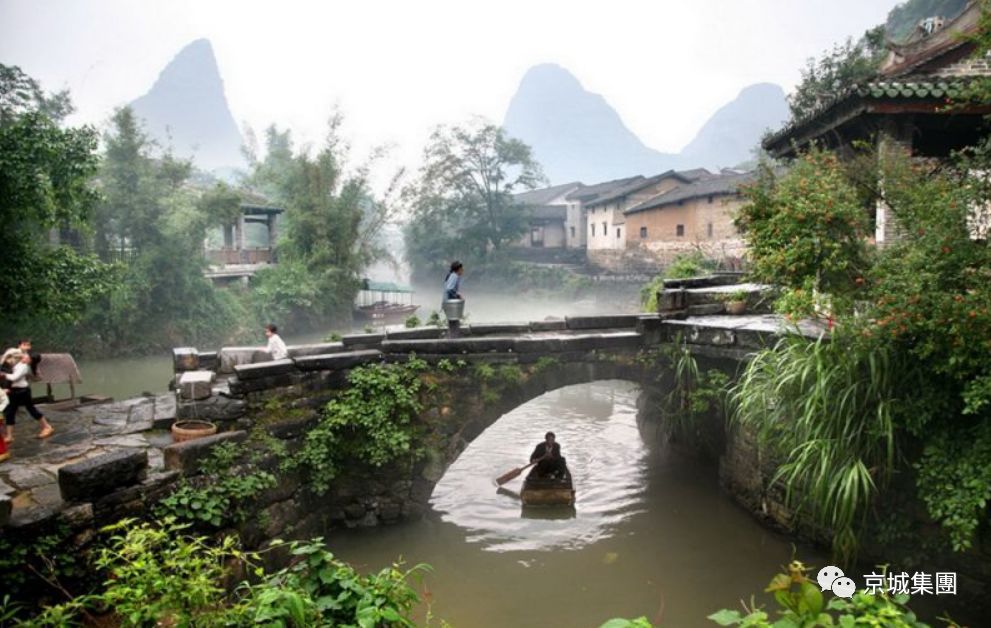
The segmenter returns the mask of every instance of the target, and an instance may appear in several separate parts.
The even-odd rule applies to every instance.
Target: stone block
[[[62,498],[66,501],[87,501],[101,497],[121,488],[137,484],[144,479],[148,465],[148,455],[146,450],[129,449],[112,452],[61,467],[58,472],[58,482]]]
[[[206,399],[211,396],[213,383],[216,378],[216,374],[212,371],[200,371],[190,371],[184,372],[179,378],[178,383],[180,398],[188,400],[195,400]]]
[[[12,510],[12,499],[7,495],[0,495],[0,529],[8,524]]]
[[[563,319],[559,320],[555,320],[533,321],[529,323],[530,330],[534,332],[559,331],[567,330],[567,322]]]
[[[177,405],[175,418],[182,419],[197,419],[213,421],[223,421],[234,420],[244,416],[247,410],[247,403],[243,400],[220,395],[214,395],[208,399],[199,401],[180,401]],[[163,428],[169,428],[175,419],[173,417]]]
[[[374,347],[380,344],[386,338],[385,333],[372,333],[354,334],[343,336],[342,341],[343,345],[350,348],[359,347]]]
[[[173,444],[164,448],[164,465],[167,470],[179,471],[186,475],[192,475],[198,471],[200,462],[211,454],[213,448],[222,443],[241,443],[247,439],[247,433],[243,431],[231,431]]]
[[[172,349],[174,368],[174,372],[194,371],[200,369],[200,362],[198,350],[193,347],[180,347]]]
[[[214,351],[209,352],[203,352],[199,353],[199,369],[206,370],[212,370],[216,371],[219,365],[218,356],[218,352]]]
[[[610,329],[631,328],[636,327],[638,319],[638,315],[633,314],[629,315],[584,316],[580,317],[566,317],[567,328],[571,330]]]
[[[473,324],[468,327],[467,333],[473,336],[496,335],[500,334],[505,335],[515,335],[528,333],[531,331],[529,323],[488,323],[484,324]]]
[[[702,303],[688,306],[688,314],[691,316],[706,316],[723,314],[725,311],[725,305],[721,302],[715,302],[711,303]]]
[[[296,365],[299,370],[304,371],[327,370],[338,370],[347,369],[366,364],[381,361],[382,352],[374,349],[351,351],[340,353],[301,357],[296,360]]]
[[[295,363],[293,359],[285,358],[287,359],[274,360],[255,364],[237,365],[234,366],[234,371],[239,380],[243,381],[248,380],[265,378],[292,372],[295,370]]]
[[[436,339],[441,338],[444,334],[446,330],[436,327],[420,327],[422,328],[406,329],[387,332],[386,339],[393,340],[428,339]]]
[[[223,347],[218,354],[218,372],[225,374],[232,374],[236,365],[248,364],[269,361],[271,357],[268,352],[258,347]]]
[[[342,342],[329,342],[322,343],[288,346],[289,357],[294,358],[318,355],[322,355],[344,351],[346,350]]]
[[[668,312],[685,310],[687,307],[687,292],[682,288],[674,288],[670,289],[666,288],[657,294],[657,302],[658,312]]]

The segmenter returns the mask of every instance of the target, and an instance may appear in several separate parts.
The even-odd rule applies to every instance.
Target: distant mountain
[[[791,117],[784,91],[780,86],[769,83],[759,83],[744,88],[734,100],[717,110],[702,127],[691,142],[683,148],[680,154],[680,167],[697,167],[732,166],[752,158],[752,152],[767,129],[778,129]]]
[[[737,98],[717,111],[680,154],[663,153],[647,146],[625,126],[618,114],[601,95],[586,91],[570,72],[555,64],[542,64],[528,70],[510,104],[503,124],[509,134],[529,144],[552,184],[567,181],[578,180],[589,183],[639,174],[650,175],[672,168],[706,167],[711,169],[732,166],[748,159],[766,128],[778,128],[789,116],[783,90],[774,84],[753,85],[743,90]]]
[[[162,71],[149,92],[131,103],[136,115],[144,119],[147,132],[163,146],[171,145],[177,155],[193,158],[197,166],[204,169],[232,168],[245,165],[241,153],[242,137],[228,106],[223,84],[210,42],[205,39],[199,39],[185,46]]]

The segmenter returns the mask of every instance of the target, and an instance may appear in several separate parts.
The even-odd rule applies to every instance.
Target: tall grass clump
[[[757,354],[731,392],[734,422],[755,432],[760,444],[782,460],[771,482],[783,484],[787,504],[798,512],[809,513],[815,523],[833,531],[833,554],[839,559],[852,560],[856,552],[857,530],[880,486],[888,481],[896,460],[894,404],[897,373],[886,350],[875,347],[858,348],[838,339],[820,338],[813,342],[799,335],[782,338],[776,345]]]

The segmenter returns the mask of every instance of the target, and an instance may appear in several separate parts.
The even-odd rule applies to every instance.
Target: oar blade
[[[518,467],[504,474],[496,479],[496,483],[499,485],[502,485],[516,478],[521,474],[525,467]]]

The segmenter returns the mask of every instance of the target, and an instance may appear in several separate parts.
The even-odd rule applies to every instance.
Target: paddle
[[[521,467],[518,467],[498,477],[495,482],[499,485],[502,485],[518,477],[523,471],[540,461],[538,460]]]

